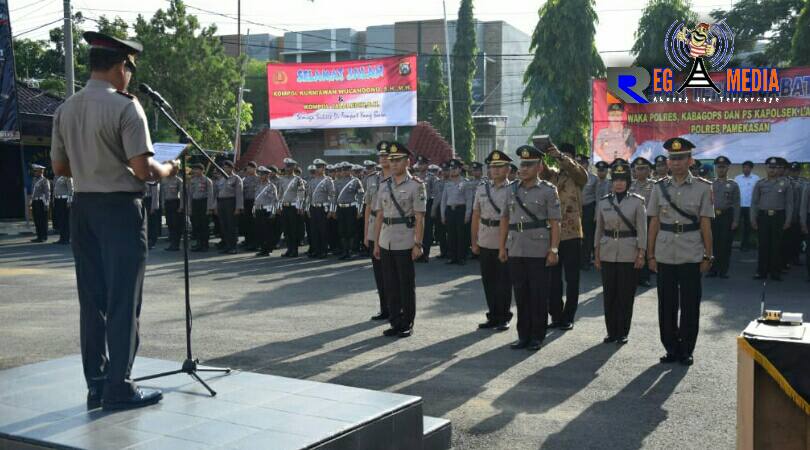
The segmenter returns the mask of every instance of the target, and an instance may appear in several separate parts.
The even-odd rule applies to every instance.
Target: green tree
[[[267,128],[269,125],[268,87],[267,82],[267,62],[253,59],[249,59],[246,66],[245,79],[245,91],[243,95],[244,101],[252,104],[254,108],[253,124],[255,129]]]
[[[797,20],[795,33],[793,37],[790,62],[794,66],[806,66],[810,65],[810,1],[805,0],[805,5],[800,14]]]
[[[129,24],[121,18],[117,16],[114,19],[110,19],[105,16],[101,16],[98,21],[98,31],[114,37],[125,39],[128,37]]]
[[[48,45],[47,41],[40,40],[20,39],[13,40],[13,46],[17,75],[20,78],[26,78],[40,79],[45,78],[54,73],[55,69],[47,61],[45,56],[48,49]]]
[[[549,134],[555,142],[567,141],[579,148],[588,148],[588,136],[590,118],[589,103],[591,77],[604,76],[605,67],[596,49],[594,38],[597,19],[593,0],[549,0],[539,9],[539,20],[532,37],[531,50],[535,55],[525,73],[523,100],[529,102],[529,113],[525,123],[538,118],[535,133]]]
[[[450,141],[450,133],[448,89],[445,79],[445,75],[439,47],[434,45],[432,54],[428,62],[425,81],[420,81],[418,97],[418,120],[430,122],[434,127],[446,140]]]
[[[694,23],[697,19],[697,15],[690,7],[689,0],[650,0],[644,10],[635,34],[635,42],[631,50],[635,58],[634,65],[646,68],[650,71],[654,68],[669,66],[664,50],[665,34],[673,22],[683,20],[690,24]]]
[[[744,61],[747,65],[760,66],[784,66],[790,62],[791,56],[792,41],[796,31],[796,27],[799,13],[806,4],[806,0],[738,0],[731,10],[716,10],[711,13],[713,20],[719,21],[725,18],[727,23],[735,34],[735,54],[732,60],[732,65],[741,65]],[[763,48],[759,49],[758,43],[764,44]]]
[[[144,53],[139,57],[136,81],[148,81],[153,88],[159,90],[173,106],[178,119],[204,147],[216,150],[230,150],[233,146],[233,136],[236,125],[236,94],[240,81],[239,63],[237,59],[226,56],[220,39],[215,36],[217,28],[213,25],[202,29],[197,17],[187,13],[184,3],[180,0],[172,0],[167,10],[158,10],[149,21],[140,15],[134,26],[137,39],[144,44]],[[241,126],[242,130],[248,129],[252,122],[252,105],[248,103],[243,105]],[[162,126],[155,139],[178,139],[173,130],[167,126]],[[150,102],[144,102],[148,113],[152,109]]]
[[[475,22],[473,14],[473,0],[461,0],[456,27],[456,41],[453,49],[452,80],[454,111],[455,149],[457,156],[467,161],[472,161],[474,154],[475,130],[472,115],[472,82],[475,74],[477,53]]]

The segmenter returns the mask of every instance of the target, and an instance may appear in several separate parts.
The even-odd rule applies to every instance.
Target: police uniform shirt
[[[804,184],[803,180],[797,177],[790,177],[793,188],[793,197],[794,201],[792,219],[794,223],[799,221],[800,206],[802,191],[803,193]]]
[[[53,191],[53,195],[55,199],[67,199],[69,202],[73,194],[73,183],[71,177],[63,176],[58,176],[54,181]]]
[[[358,195],[364,194],[363,186],[359,179],[353,176],[340,179],[336,184],[335,187],[337,194],[336,202],[338,206],[358,206]]]
[[[434,200],[435,202],[436,196],[436,184],[438,181],[438,177],[432,173],[428,172],[423,179],[424,183],[426,187],[426,193],[429,200]]]
[[[279,177],[280,193],[282,203],[289,204],[297,208],[301,208],[303,204],[303,200],[305,196],[305,189],[304,180],[300,177],[296,175],[286,175]]]
[[[599,199],[603,198],[606,195],[610,193],[612,189],[611,180],[607,178],[603,180],[597,180],[596,193],[596,198]]]
[[[192,177],[189,183],[188,193],[191,199],[192,200],[207,199],[207,209],[210,210],[215,209],[215,201],[213,193],[213,183],[210,178],[203,175]]]
[[[645,204],[648,204],[653,190],[655,186],[655,182],[649,179],[643,181],[635,180],[633,181],[629,190],[629,193],[637,194],[643,197],[645,201]]]
[[[672,202],[685,212],[699,218],[703,217],[714,218],[715,214],[712,194],[711,183],[707,180],[688,174],[682,184],[678,185],[671,176],[663,179],[657,183],[649,202],[647,210],[649,216],[658,217],[661,224],[680,224],[687,225],[692,222],[675,211],[663,196],[662,189],[666,188],[670,195]],[[701,230],[679,233],[660,230],[657,235],[654,256],[657,262],[669,264],[701,263],[705,252]]]
[[[496,221],[495,225],[489,225],[479,224],[478,231],[478,245],[483,248],[498,250],[500,241],[499,220],[505,208],[510,184],[507,180],[499,187],[495,186],[494,182],[488,180],[480,183],[476,190],[475,194],[473,210],[479,210],[481,219]],[[489,185],[489,196],[487,193],[487,185]],[[500,211],[496,210],[493,204],[498,207]]]
[[[243,199],[255,199],[257,193],[257,189],[260,183],[260,178],[255,175],[248,175],[242,178],[243,192]]]
[[[140,104],[134,96],[116,91],[110,83],[92,78],[80,91],[66,100],[56,111],[53,123],[51,159],[55,161],[69,162],[74,181],[75,192],[144,192],[144,182],[138,179],[125,162],[143,154],[154,155],[145,114]]]
[[[760,210],[764,211],[771,216],[776,211],[785,210],[786,224],[790,224],[794,205],[793,198],[793,187],[789,180],[785,177],[777,177],[772,179],[764,178],[757,182],[752,193],[752,199],[750,212],[752,221],[756,221]]]
[[[236,204],[235,209],[243,209],[244,203],[243,183],[241,178],[234,173],[227,178],[222,177],[217,180],[215,187],[217,199],[235,198]]]
[[[808,227],[807,217],[810,212],[810,184],[805,183],[801,197],[800,210],[800,222],[803,227]],[[806,263],[810,264],[810,260]]]
[[[160,184],[156,181],[149,181],[146,184],[145,198],[146,197],[152,200],[150,205],[145,205],[143,206],[148,207],[150,212],[156,210],[160,208]]]
[[[445,211],[448,206],[454,206],[465,205],[468,214],[471,210],[472,204],[472,197],[468,196],[467,191],[467,180],[461,177],[455,180],[449,179],[445,180],[441,203],[441,214],[442,220],[446,220]]]
[[[382,181],[382,173],[378,172],[367,177],[365,185],[364,203],[369,211],[369,215],[366,239],[372,241],[375,239],[374,233],[377,208],[377,198],[379,193],[380,185]]]
[[[716,216],[727,214],[733,214],[733,223],[738,223],[740,214],[740,188],[734,180],[717,178],[713,181],[712,186],[714,198]],[[733,209],[730,213],[726,210]]]
[[[431,213],[434,217],[439,215],[439,210],[443,209],[441,205],[444,189],[444,187],[446,180],[442,178],[436,177],[436,181],[435,181],[433,186],[431,195],[434,200]]]
[[[503,209],[502,217],[508,219],[510,225],[517,224],[531,224],[534,220],[519,206],[515,197],[515,186],[517,186],[517,194],[526,208],[530,211],[540,220],[561,220],[561,213],[560,202],[556,187],[548,181],[538,180],[537,184],[527,189],[520,185],[520,180],[513,183],[508,191],[506,208]],[[522,257],[545,258],[549,249],[551,234],[550,228],[543,227],[520,231],[509,229],[506,246],[509,257]]]
[[[178,176],[164,178],[161,182],[161,204],[165,209],[165,202],[167,201],[180,200],[182,195],[182,179]]]
[[[426,211],[426,203],[427,197],[424,183],[415,179],[410,174],[406,174],[402,182],[397,183],[393,177],[382,182],[380,186],[376,201],[375,210],[382,210],[384,218],[396,219],[403,217],[391,199],[393,194],[406,218],[415,216],[415,213]],[[406,223],[390,224],[383,223],[380,234],[379,241],[380,247],[389,250],[407,250],[412,249],[415,243],[415,226],[409,229]],[[389,187],[388,180],[393,191]]]
[[[43,201],[46,206],[49,204],[50,198],[50,182],[44,175],[39,177],[35,178],[33,186],[32,196],[31,200],[39,200]]]
[[[254,199],[254,210],[264,210],[268,212],[275,212],[278,202],[278,194],[276,186],[272,182],[262,183],[260,179],[255,189],[256,193]]]
[[[335,185],[331,177],[323,176],[314,176],[307,185],[307,190],[308,206],[325,207],[327,211],[332,211],[335,198]]]
[[[581,197],[583,206],[596,202],[597,198],[596,194],[596,190],[599,179],[596,175],[587,171],[588,179],[585,185],[582,189],[582,193]]]
[[[646,201],[643,196],[633,193],[628,193],[620,203],[615,195],[611,193],[599,201],[596,217],[595,246],[599,248],[600,261],[631,263],[635,261],[638,254],[638,249],[647,250],[647,224]],[[637,236],[631,237],[606,236],[604,231],[613,232],[625,232],[632,231],[625,223],[611,204],[610,200],[634,226]]]

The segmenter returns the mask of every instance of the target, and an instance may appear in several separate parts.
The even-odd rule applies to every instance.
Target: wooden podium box
[[[810,450],[810,414],[798,404],[797,395],[788,382],[778,374],[778,368],[772,365],[748,343],[744,334],[738,338],[737,399],[737,450]],[[792,340],[788,345],[804,344],[810,349],[810,331],[808,324],[804,324],[805,332],[802,340]],[[782,339],[767,339],[781,346]],[[758,323],[752,322],[746,332]],[[788,395],[789,391],[793,396]]]

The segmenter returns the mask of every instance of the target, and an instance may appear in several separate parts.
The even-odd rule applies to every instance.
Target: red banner
[[[270,129],[382,127],[387,126],[407,126],[416,124],[417,94],[417,60],[415,55],[375,59],[321,63],[268,63],[268,82]]]
[[[758,97],[749,95],[730,96],[723,92],[716,94],[710,89],[687,89],[681,96],[663,97],[648,94],[649,104],[627,104],[607,110],[616,99],[609,99],[605,80],[595,80],[593,84],[593,160],[610,162],[618,157],[631,161],[639,155],[651,160],[656,156],[665,153],[661,143],[672,137],[680,136],[692,141],[697,147],[693,152],[695,159],[712,159],[721,155],[727,156],[734,163],[741,163],[746,160],[763,163],[769,156],[781,156],[790,161],[810,162],[810,67],[784,69],[779,71],[780,95]],[[725,72],[711,74],[711,78],[721,87],[725,85]]]

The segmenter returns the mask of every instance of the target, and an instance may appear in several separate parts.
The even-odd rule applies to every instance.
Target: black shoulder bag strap
[[[694,223],[698,223],[699,221],[698,217],[687,213],[681,209],[676,205],[672,201],[671,196],[667,189],[664,185],[664,183],[661,183],[660,188],[664,197],[664,198],[677,213],[693,222]]]
[[[608,200],[614,210],[627,227],[634,233],[638,232],[635,227],[632,223],[623,213],[618,206],[614,202],[614,198],[612,195],[608,197]]]
[[[391,178],[388,178],[387,183],[389,190],[389,194],[391,199],[401,218],[406,220],[406,225],[408,228],[412,228],[415,222],[415,218],[411,217],[412,218],[407,218],[403,209],[397,201],[395,196]]]
[[[514,195],[517,203],[535,223],[539,224],[542,221],[538,217],[527,208],[520,197],[518,193],[519,191],[519,187],[520,183],[516,181],[513,190]]]
[[[497,213],[499,215],[501,214],[501,210],[495,203],[492,198],[490,185],[489,182],[485,182],[485,187],[488,200],[491,205]]]

